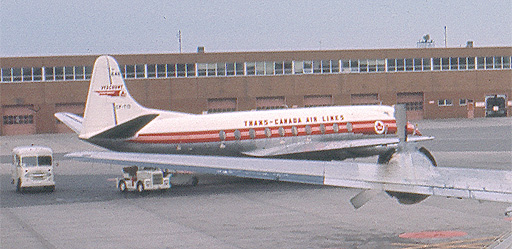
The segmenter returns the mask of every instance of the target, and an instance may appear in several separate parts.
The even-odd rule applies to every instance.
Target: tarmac
[[[401,205],[385,194],[379,195],[360,209],[355,210],[348,201],[360,190],[341,188],[203,175],[199,176],[199,186],[174,186],[170,191],[149,193],[140,195],[134,193],[120,194],[112,179],[121,175],[121,166],[78,162],[62,158],[65,153],[86,150],[105,150],[78,140],[75,134],[44,134],[25,136],[0,136],[0,248],[7,248],[381,248],[480,248],[501,241],[510,241],[511,221],[503,212],[512,204],[432,197],[416,205]],[[423,143],[434,154],[439,166],[512,170],[512,118],[482,118],[471,119],[424,120],[417,123],[423,135],[434,135],[436,140]],[[53,148],[58,165],[55,169],[56,189],[53,193],[35,192],[15,193],[15,186],[10,184],[10,152],[13,147],[31,144],[44,145]],[[431,237],[408,237],[402,235],[412,233],[429,233]],[[377,159],[373,157],[355,160],[373,162]],[[456,234],[456,237],[442,237],[446,234]]]

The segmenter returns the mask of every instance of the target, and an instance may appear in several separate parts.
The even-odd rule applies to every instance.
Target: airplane
[[[438,167],[433,155],[426,148],[417,146],[417,142],[434,139],[423,135],[407,121],[405,105],[385,106],[347,106],[304,108],[207,114],[196,114],[150,109],[139,105],[129,94],[115,58],[105,55],[98,58],[95,63],[83,118],[70,113],[55,113],[56,117],[78,134],[80,139],[111,150],[106,152],[72,152],[65,157],[83,161],[144,166],[173,170],[323,185],[358,188],[363,190],[349,201],[358,209],[380,192],[384,192],[395,198],[402,204],[415,204],[431,196],[441,196],[495,201],[512,203],[512,171]],[[379,155],[377,164],[341,161],[347,158],[364,157]]]
[[[140,106],[130,95],[126,87],[117,63],[114,58],[107,56],[100,56],[95,63],[85,110],[83,118],[70,113],[58,113],[54,115],[80,135],[80,139],[114,151],[174,154],[263,157],[320,160],[342,160],[347,158],[364,157],[379,155],[381,164],[395,150],[398,143],[393,107],[380,105],[364,106],[342,106],[233,112],[201,115],[151,109]],[[421,141],[433,139],[422,135],[410,122],[406,128],[411,141]],[[425,148],[423,152],[433,158]]]

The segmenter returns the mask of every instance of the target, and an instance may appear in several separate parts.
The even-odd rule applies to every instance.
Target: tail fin
[[[141,116],[149,115],[154,118],[165,111],[154,110],[143,107],[132,98],[127,89],[117,62],[113,57],[104,55],[97,58],[95,62],[87,99],[82,126],[79,137],[83,139],[88,139],[129,121]],[[131,134],[137,131],[130,131]],[[134,127],[143,128],[137,126],[130,126]],[[147,121],[149,123],[152,119]]]

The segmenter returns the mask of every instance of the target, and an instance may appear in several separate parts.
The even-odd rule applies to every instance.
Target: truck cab
[[[12,166],[11,183],[16,185],[16,191],[21,192],[27,189],[41,188],[51,192],[55,190],[55,184],[53,170],[53,153],[50,148],[42,146],[35,146],[25,146],[17,147],[12,150],[12,160],[13,158]]]

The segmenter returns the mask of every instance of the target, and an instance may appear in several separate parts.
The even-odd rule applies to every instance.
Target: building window
[[[85,75],[86,79],[91,79],[93,68],[92,66],[86,66],[85,69]]]
[[[174,64],[167,64],[167,77],[176,77],[176,65]]]
[[[402,71],[406,70],[405,69],[404,64],[404,59],[396,59],[396,70],[397,72]]]
[[[465,57],[460,57],[458,58],[459,62],[458,69],[461,70],[467,70],[467,58]]]
[[[35,67],[37,68],[33,68],[33,80],[36,81],[41,81],[42,79],[42,68],[40,67]],[[82,70],[82,74],[83,76],[83,72]]]
[[[285,73],[284,72],[284,63],[281,61],[277,62],[275,62],[274,65],[275,73],[276,75],[281,74]]]
[[[256,75],[264,75],[265,73],[265,62],[257,62],[256,61],[255,66]]]
[[[450,70],[458,70],[458,58],[456,57],[450,57]]]
[[[157,77],[162,78],[167,77],[166,74],[166,64],[158,64],[156,65]]]
[[[217,71],[217,76],[225,76],[226,74],[226,63],[216,63],[217,69],[216,67]]]
[[[216,76],[217,63],[208,63],[207,66],[207,76]],[[190,77],[191,74],[189,74],[190,70],[191,69],[187,69],[188,73],[187,71],[187,77]],[[188,68],[190,64],[187,64],[187,68]]]
[[[22,68],[22,73],[23,77],[22,80],[25,81],[32,81],[32,68]]]
[[[197,76],[199,77],[206,76],[207,64],[205,63],[197,63]]]
[[[319,73],[323,72],[321,70],[321,61],[312,61],[313,73]]]
[[[255,62],[247,62],[245,63],[246,67],[246,74],[249,75],[255,75]]]
[[[485,69],[493,69],[493,63],[494,65],[493,60],[495,58],[491,57],[485,57]]]
[[[422,70],[425,71],[430,71],[431,69],[431,58],[422,58]]]
[[[494,69],[502,69],[502,58],[501,56],[498,56],[494,57]]]
[[[146,65],[147,67],[147,78],[155,78],[156,76],[156,65],[154,64],[148,64]]]
[[[478,57],[477,60],[477,69],[485,69],[485,57]]]
[[[235,64],[233,63],[226,63],[226,74],[227,76],[231,76],[235,75]]]
[[[441,62],[442,66],[442,70],[449,70],[450,68],[450,58],[442,58]]]
[[[293,62],[294,68],[294,74],[303,74],[304,66],[304,65],[303,61],[295,61]]]
[[[359,60],[359,72],[368,72],[368,60],[364,59],[366,60]]]
[[[196,64],[186,64],[187,76],[188,77],[195,77],[196,75],[195,70],[196,72],[195,65]]]
[[[468,70],[474,70],[475,68],[475,57],[468,57],[467,60],[467,66]]]
[[[510,69],[511,67],[511,58],[510,56],[507,56],[503,57],[503,68],[506,69]]]
[[[3,124],[5,125],[9,125],[28,124],[34,124],[33,115],[5,115],[7,116],[3,116]]]
[[[236,67],[236,75],[242,75],[246,74],[244,72],[244,63],[237,62],[235,65]]]
[[[433,70],[440,70],[441,68],[441,58],[433,58]]]
[[[339,60],[331,60],[331,72],[334,73],[339,73],[340,71],[340,64]]]
[[[284,74],[292,74],[293,70],[292,63],[292,61],[285,61],[284,64]]]
[[[323,60],[322,62],[321,60],[322,68],[322,73],[331,73],[331,64],[329,60]]]
[[[135,65],[135,78],[145,78],[145,65],[143,64],[139,65]]]
[[[380,72],[385,72],[386,68],[386,63],[385,65],[386,60],[382,59],[378,59],[377,62],[377,71]]]
[[[388,65],[388,72],[395,72],[396,70],[396,60],[394,59],[387,59]]]
[[[45,80],[49,81],[53,81],[54,79],[54,68],[52,67],[46,67],[45,70]]]
[[[177,77],[185,77],[186,75],[186,68],[185,64],[176,64],[176,73]]]
[[[313,62],[311,61],[304,61],[303,64],[304,71],[302,71],[306,74],[311,74],[313,71],[313,66],[312,68]]]
[[[467,99],[459,99],[459,106],[466,106],[468,102]]]
[[[439,100],[438,101],[438,106],[452,106],[453,104],[452,100],[450,99],[441,99]]]
[[[413,63],[413,59],[405,59],[406,72],[407,71],[413,71],[414,67]]]

